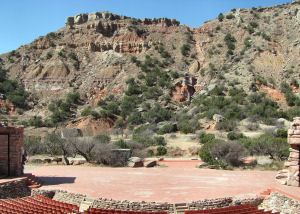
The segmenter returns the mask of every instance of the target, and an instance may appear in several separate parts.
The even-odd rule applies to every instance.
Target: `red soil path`
[[[300,198],[300,188],[294,187],[289,187],[278,184],[274,179],[277,172],[263,171],[230,171],[194,168],[196,161],[185,161],[186,165],[182,166],[184,162],[172,161],[163,161],[162,163],[170,167],[150,168],[115,168],[97,167],[75,166],[42,166],[26,170],[26,172],[32,173],[45,181],[43,189],[58,189],[65,190],[69,192],[84,194],[91,197],[111,198],[117,200],[144,201],[171,202],[186,202],[208,198],[213,198],[234,196],[242,198],[249,197],[254,197],[269,188],[277,189]]]

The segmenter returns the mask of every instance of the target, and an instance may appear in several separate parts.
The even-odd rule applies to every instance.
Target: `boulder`
[[[200,64],[196,59],[189,68],[189,72],[195,74],[199,71],[200,67]]]
[[[72,160],[71,163],[73,165],[81,165],[87,162],[86,161],[86,160]]]
[[[143,160],[141,158],[137,157],[131,157],[128,162],[128,167],[134,167],[132,168],[139,167],[143,167],[144,165]]]
[[[144,162],[144,166],[147,167],[147,168],[156,166],[157,164],[156,160],[149,160]]]
[[[62,158],[56,158],[52,159],[52,162],[56,162],[58,164],[60,162],[62,162]]]
[[[213,120],[218,123],[224,121],[225,119],[226,118],[219,114],[214,114],[213,116]]]
[[[46,163],[51,163],[53,161],[49,158],[45,158],[43,161]]]
[[[208,164],[204,162],[201,162],[197,164],[196,167],[197,168],[204,168],[208,166]]]
[[[39,164],[43,163],[45,162],[41,159],[37,158],[32,158],[34,159],[29,159],[29,162]]]

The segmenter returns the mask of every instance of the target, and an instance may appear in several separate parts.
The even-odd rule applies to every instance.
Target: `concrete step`
[[[190,210],[189,209],[186,203],[177,203],[175,204],[174,205],[174,213],[177,214],[183,214],[186,210]]]
[[[95,199],[86,197],[81,203],[79,209],[80,212],[83,212],[89,209],[93,204]]]

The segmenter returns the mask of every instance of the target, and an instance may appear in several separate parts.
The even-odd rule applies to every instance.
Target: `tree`
[[[82,138],[72,138],[67,140],[72,144],[72,145],[77,153],[83,157],[84,157],[87,162],[91,162],[90,161],[95,159],[94,153],[93,151],[96,146],[96,145],[101,143],[98,139],[94,138],[84,137],[80,137]]]
[[[67,140],[67,139],[62,138],[59,133],[51,132],[53,133],[49,134],[43,139],[47,148],[51,155],[57,155],[62,154],[66,165],[68,165],[70,164],[68,158],[68,156],[73,154],[73,148]]]

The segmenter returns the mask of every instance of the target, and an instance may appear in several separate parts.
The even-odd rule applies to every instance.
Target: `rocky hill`
[[[233,118],[237,121],[250,117],[251,113],[237,116],[224,111],[216,102],[208,106],[202,100],[221,96],[229,102],[224,106],[231,106],[235,102],[239,108],[248,108],[248,101],[238,97],[255,96],[266,92],[266,97],[256,97],[261,102],[268,98],[279,104],[274,111],[265,112],[257,120],[263,123],[272,123],[264,118],[268,113],[270,118],[288,117],[300,112],[299,89],[300,66],[299,62],[300,52],[300,1],[282,5],[247,9],[232,9],[230,13],[220,15],[215,20],[211,20],[199,27],[194,28],[180,24],[177,20],[164,18],[154,19],[136,19],[104,12],[98,12],[90,14],[80,14],[66,19],[66,26],[56,31],[40,37],[12,52],[0,55],[1,70],[6,71],[7,78],[17,80],[29,94],[26,98],[25,105],[18,106],[12,98],[8,99],[3,82],[1,84],[2,99],[1,103],[2,119],[12,119],[15,123],[38,127],[73,127],[83,129],[85,134],[92,135],[110,130],[116,127],[124,129],[128,128],[133,129],[140,124],[161,124],[161,126],[171,123],[180,127],[180,122],[193,124],[193,130],[183,130],[183,132],[193,132],[204,126],[216,114],[222,115],[229,121]],[[261,108],[267,109],[271,104]],[[183,117],[187,112],[188,118]]]

